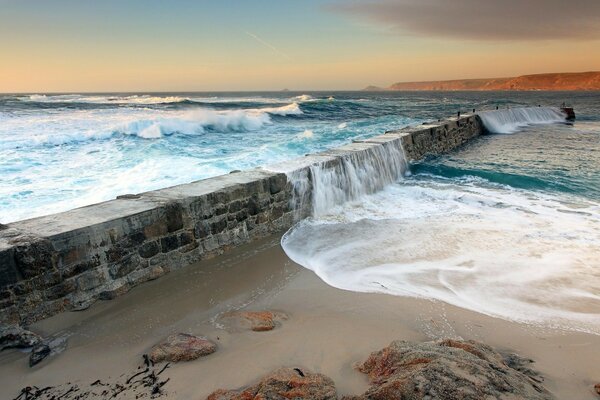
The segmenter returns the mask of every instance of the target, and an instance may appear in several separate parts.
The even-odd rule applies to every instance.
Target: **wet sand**
[[[65,333],[70,335],[67,351],[49,358],[31,369],[28,365],[28,355],[16,350],[0,352],[0,398],[14,399],[24,386],[52,386],[69,382],[87,385],[98,379],[110,380],[135,369],[151,346],[171,333],[182,332],[207,336],[219,345],[218,352],[195,361],[173,365],[168,371],[169,381],[164,388],[171,399],[202,399],[217,388],[237,388],[254,382],[263,375],[281,366],[299,367],[326,374],[334,380],[340,395],[362,393],[368,387],[366,377],[353,369],[353,364],[396,339],[423,341],[448,337],[479,340],[500,350],[512,351],[537,362],[533,365],[546,379],[545,386],[560,399],[596,399],[592,386],[600,380],[600,336],[530,326],[490,317],[437,302],[384,295],[347,292],[330,287],[312,273],[289,260],[279,245],[279,237],[272,238],[235,249],[223,256],[188,267],[136,288],[126,295],[111,301],[98,302],[88,310],[61,314],[36,324],[30,329],[43,334]],[[291,317],[271,332],[228,332],[221,328],[216,318],[220,313],[241,308],[252,310],[271,309],[285,311]]]

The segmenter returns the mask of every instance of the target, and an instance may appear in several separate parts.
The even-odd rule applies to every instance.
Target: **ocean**
[[[62,211],[110,199],[122,194],[142,192],[295,158],[402,127],[467,112],[501,109],[492,117],[483,117],[490,132],[449,154],[428,158],[408,167],[400,177],[377,192],[319,205],[316,215],[297,224],[284,235],[281,245],[292,260],[310,269],[330,285],[345,290],[427,298],[515,321],[600,334],[600,97],[599,93],[571,92],[278,92],[270,93],[72,94],[0,95],[0,223],[4,223]],[[565,102],[575,108],[577,120],[569,125],[558,119],[552,108]],[[540,106],[526,115],[517,115],[516,108]]]

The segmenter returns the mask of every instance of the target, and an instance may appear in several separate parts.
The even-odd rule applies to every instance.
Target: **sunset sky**
[[[386,86],[397,81],[431,80],[512,76],[531,73],[600,70],[600,0],[453,0],[375,0],[371,1],[301,0],[203,1],[181,0],[0,0],[0,92],[269,90],[360,89],[368,85]]]

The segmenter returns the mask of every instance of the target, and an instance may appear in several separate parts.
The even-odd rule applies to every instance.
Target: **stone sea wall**
[[[238,172],[141,194],[120,196],[113,200],[52,215],[0,225],[0,323],[28,324],[64,311],[85,309],[95,301],[111,299],[125,293],[136,285],[155,279],[170,271],[222,253],[233,247],[288,229],[296,221],[311,213],[310,207],[296,208],[294,188],[288,180],[288,174],[306,171],[314,164],[334,168],[340,165],[345,158],[371,151],[378,146],[396,146],[403,149],[408,160],[416,161],[429,154],[437,154],[449,151],[483,133],[481,121],[475,114],[395,131],[335,149],[267,167]]]

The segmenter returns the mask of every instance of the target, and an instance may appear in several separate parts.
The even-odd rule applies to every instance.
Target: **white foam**
[[[21,98],[21,101],[26,101],[50,103],[79,103],[102,104],[155,104],[180,102],[188,99],[188,98],[176,96],[161,96],[139,95],[112,96],[96,95],[81,95],[77,94],[61,95],[41,95],[36,94]]]
[[[377,194],[364,197],[362,202],[333,207],[319,217],[303,221],[286,233],[282,240],[283,249],[296,262],[314,271],[327,283],[341,289],[434,299],[493,316],[518,321],[600,334],[600,205],[575,198],[556,197],[483,184],[476,181],[460,184],[409,180],[401,184],[394,185]]]
[[[307,94],[302,94],[304,95],[300,95],[293,98],[295,101],[299,101],[303,102],[310,101],[314,99],[313,97]]]
[[[215,110],[204,108],[198,108],[190,110],[158,110],[122,108],[117,110],[74,110],[67,113],[41,113],[5,120],[0,128],[0,139],[3,146],[15,147],[20,146],[47,144],[56,145],[93,140],[106,139],[118,133],[138,136],[147,139],[155,139],[175,134],[195,135],[203,133],[207,130],[222,132],[233,132],[254,131],[273,123],[270,116],[300,115],[302,111],[296,102],[291,104],[275,107],[223,110]]]
[[[312,130],[308,129],[306,130],[305,130],[301,133],[297,135],[298,138],[307,139],[314,137],[314,133]]]
[[[480,112],[479,114],[487,130],[492,133],[513,133],[517,131],[521,128],[529,125],[561,122],[565,121],[566,116],[559,108],[549,107],[524,107]]]

